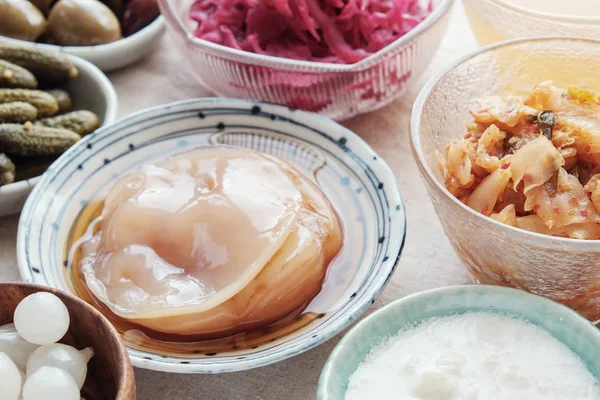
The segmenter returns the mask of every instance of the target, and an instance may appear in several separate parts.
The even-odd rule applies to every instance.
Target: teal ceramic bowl
[[[472,285],[441,288],[418,293],[398,300],[378,310],[357,324],[343,337],[330,356],[321,374],[317,394],[317,400],[344,400],[349,378],[372,348],[386,338],[397,333],[400,329],[427,319],[477,311],[499,313],[523,318],[545,330],[573,350],[587,365],[591,373],[600,381],[600,331],[587,320],[569,308],[542,297],[520,290],[498,286]]]

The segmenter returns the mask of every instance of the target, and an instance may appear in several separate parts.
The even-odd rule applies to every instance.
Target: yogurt
[[[512,317],[488,313],[477,312],[425,321],[421,325],[401,331],[374,348],[350,377],[346,400],[372,399],[435,400],[559,400],[572,399],[583,400],[600,399],[600,386],[581,360],[571,350],[548,333],[532,324]]]

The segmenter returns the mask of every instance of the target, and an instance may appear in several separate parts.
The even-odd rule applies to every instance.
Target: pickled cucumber
[[[0,146],[6,153],[24,156],[35,156],[61,154],[78,141],[80,137],[77,133],[64,129],[46,127],[33,125],[28,122],[24,124],[0,124]]]
[[[4,45],[0,47],[0,58],[20,66],[28,70],[35,75],[38,81],[55,84],[62,84],[78,76],[78,70],[69,59],[67,55],[58,52],[27,48],[22,48]]]
[[[81,110],[83,111],[76,111],[50,118],[45,118],[35,122],[35,125],[47,126],[47,127],[68,129],[82,136],[86,135],[94,131],[100,126],[100,122],[97,116],[92,111]]]
[[[5,88],[15,88],[36,89],[38,85],[37,80],[33,74],[27,70],[15,64],[0,59],[0,87]]]
[[[0,123],[7,122],[19,122],[34,121],[37,117],[37,109],[32,105],[28,103],[22,102],[12,102],[10,103],[0,104]]]
[[[57,101],[51,94],[39,90],[19,89],[0,89],[0,104],[14,102],[25,102],[29,103],[37,108],[38,117],[46,117],[54,115],[59,109]]]
[[[49,93],[57,100],[59,108],[58,113],[62,114],[70,111],[72,107],[72,101],[69,93],[64,90],[59,89],[47,90],[48,94]]]
[[[4,154],[0,152],[0,186],[4,185],[9,184],[15,181],[15,166],[11,159]]]

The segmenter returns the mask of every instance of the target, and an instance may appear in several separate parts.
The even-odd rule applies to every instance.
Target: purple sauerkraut
[[[283,58],[321,62],[349,64],[357,62],[380,50],[401,37],[414,28],[432,12],[432,4],[429,0],[195,0],[190,9],[190,18],[198,23],[194,35],[199,38],[240,50]]]

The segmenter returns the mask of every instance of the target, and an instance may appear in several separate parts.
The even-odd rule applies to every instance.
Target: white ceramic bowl
[[[175,44],[188,62],[191,71],[201,84],[219,96],[238,98],[251,98],[315,112],[336,120],[340,120],[383,107],[402,95],[426,68],[435,54],[444,35],[454,0],[433,0],[434,11],[416,27],[388,46],[360,62],[348,65],[294,60],[262,55],[238,50],[194,37],[188,16],[191,0],[158,0]]]
[[[83,109],[93,111],[100,119],[102,127],[115,121],[118,113],[118,103],[116,91],[106,75],[90,62],[75,56],[70,56],[71,60],[79,71],[78,77],[64,86],[72,97],[74,110]],[[36,177],[23,181],[17,182],[0,187],[0,217],[20,212],[27,197],[40,177]]]
[[[217,373],[258,367],[297,355],[327,340],[350,324],[373,302],[392,274],[404,242],[406,220],[395,177],[386,164],[354,133],[326,118],[281,106],[250,101],[212,98],[183,101],[153,108],[132,115],[83,139],[53,164],[38,184],[24,207],[18,230],[18,260],[21,277],[26,282],[43,284],[73,293],[69,260],[64,257],[71,227],[84,206],[94,199],[102,197],[116,179],[140,165],[203,145],[228,145],[249,147],[283,158],[317,181],[336,209],[344,225],[344,247],[329,270],[324,288],[308,307],[308,318],[294,326],[288,334],[269,332],[260,336],[244,349],[221,351],[209,349],[210,344],[191,345],[176,352],[162,350],[158,346],[139,346],[135,336],[123,332],[123,339],[129,350],[133,364],[138,367],[170,372],[191,373]]]
[[[148,54],[158,43],[165,30],[164,17],[160,16],[146,27],[132,35],[114,42],[106,44],[93,46],[61,46],[38,43],[34,43],[0,36],[0,44],[31,47],[63,52],[80,57],[91,62],[104,71],[109,71],[124,67],[135,62]]]

